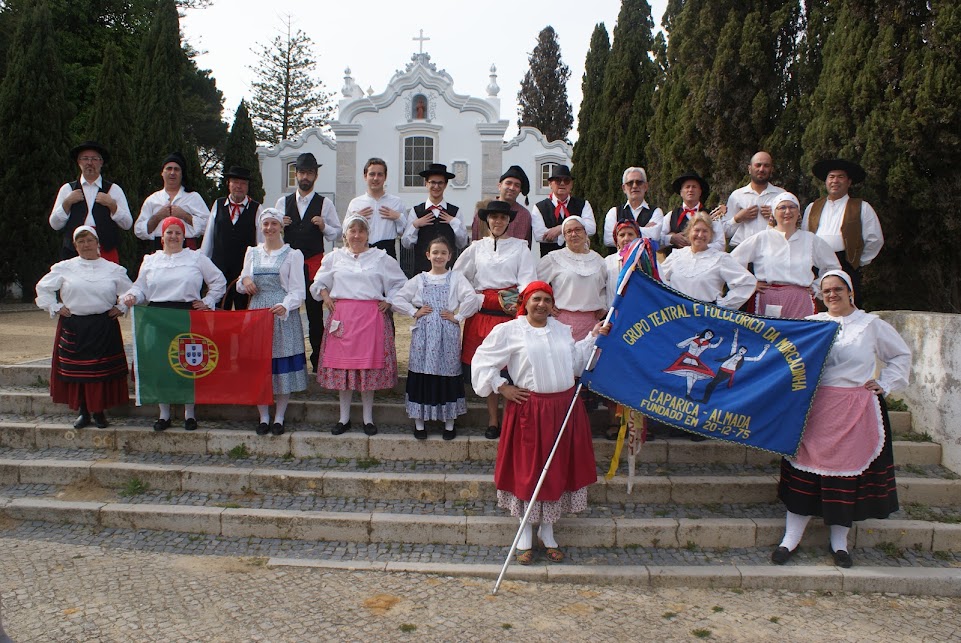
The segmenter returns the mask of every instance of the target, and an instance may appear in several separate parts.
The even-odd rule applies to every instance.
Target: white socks
[[[340,417],[339,422],[346,425],[350,420],[350,410],[353,393],[353,391],[347,390],[339,391],[339,395]]]
[[[285,413],[289,402],[290,396],[289,394],[275,395],[275,406],[276,404],[274,422],[283,425],[285,418]]]
[[[185,419],[189,419],[194,418],[195,420],[195,404],[184,404],[184,415]]]
[[[848,551],[847,537],[850,529],[851,528],[840,525],[830,525],[830,539],[832,551]]]
[[[171,404],[159,404],[159,419],[166,420],[170,420],[171,410]]]
[[[269,405],[257,405],[258,410],[260,415],[260,422],[265,424],[269,424]]]
[[[422,419],[416,418],[415,421],[415,429],[418,431],[424,431],[425,429],[425,421]]]
[[[445,431],[453,431],[454,429],[454,425],[455,421],[454,419],[450,419],[445,421]]]
[[[800,515],[787,511],[786,516],[786,521],[785,534],[780,546],[787,548],[790,551],[794,551],[799,544],[803,535],[805,529],[811,517]]]
[[[518,550],[528,550],[532,548],[533,534],[532,525],[528,522],[521,531],[521,535],[517,547]]]
[[[557,548],[558,544],[553,533],[553,524],[547,523],[540,523],[538,531],[538,536],[546,547],[553,548]]]
[[[363,413],[363,424],[373,424],[373,413],[374,391],[361,391],[361,397]]]

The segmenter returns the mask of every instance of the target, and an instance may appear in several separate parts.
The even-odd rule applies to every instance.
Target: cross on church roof
[[[411,38],[415,41],[419,41],[420,50],[419,53],[423,54],[423,45],[424,41],[430,40],[430,38],[423,35],[423,29],[419,29],[419,37]]]

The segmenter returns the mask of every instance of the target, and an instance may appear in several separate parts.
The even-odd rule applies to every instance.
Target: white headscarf
[[[273,219],[277,221],[282,225],[283,225],[284,214],[275,208],[261,208],[258,214],[258,225],[262,224],[263,220],[268,219]]]
[[[75,242],[79,235],[85,232],[89,232],[91,234],[99,241],[99,237],[96,231],[92,226],[82,225],[77,227],[73,233],[72,237]]]

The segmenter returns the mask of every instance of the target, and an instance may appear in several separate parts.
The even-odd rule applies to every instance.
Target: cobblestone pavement
[[[490,596],[491,581],[468,578],[266,567],[264,558],[172,554],[110,548],[94,545],[17,537],[11,530],[0,531],[0,591],[4,626],[14,641],[171,641],[442,640],[606,641],[637,640],[676,641],[710,640],[727,641],[943,641],[961,638],[961,618],[956,599],[762,590],[645,589],[506,581],[497,597]]]

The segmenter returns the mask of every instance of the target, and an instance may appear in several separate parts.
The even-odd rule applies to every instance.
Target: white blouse
[[[118,302],[118,296],[126,292],[132,285],[123,267],[102,258],[87,260],[78,256],[52,265],[50,271],[36,285],[37,296],[35,301],[38,307],[49,311],[51,317],[56,316],[59,310],[65,306],[69,309],[72,315],[87,315],[104,313],[114,307],[125,312],[127,308]],[[61,301],[57,301],[58,290]]]
[[[531,282],[537,279],[536,267],[532,253],[526,242],[519,239],[504,237],[497,240],[497,249],[494,251],[494,238],[486,237],[473,243],[465,249],[455,262],[454,269],[464,275],[477,291],[508,288],[516,285],[521,291]]]
[[[822,374],[820,385],[842,387],[860,387],[873,378],[881,386],[885,394],[908,387],[912,356],[910,349],[895,329],[877,316],[858,309],[845,317],[835,317],[825,312],[809,316],[805,319],[830,321],[840,324],[841,329],[828,354]],[[877,360],[884,364],[876,378]]]
[[[546,327],[540,328],[532,327],[525,316],[496,326],[477,350],[471,364],[472,384],[476,393],[482,398],[498,391],[508,381],[499,374],[505,365],[515,385],[542,394],[562,392],[574,386],[574,378],[582,373],[590,357],[594,343],[594,337],[590,334],[578,342],[574,342],[570,327],[552,318],[548,318]]]
[[[689,247],[674,250],[659,266],[659,273],[664,283],[685,294],[701,301],[712,302],[722,307],[737,308],[751,297],[755,290],[757,279],[728,254],[709,247],[706,251],[695,253]],[[727,296],[722,294],[725,284],[728,288]]]
[[[774,228],[769,228],[746,239],[732,251],[731,256],[745,268],[752,262],[757,280],[769,283],[790,284],[806,287],[812,287],[815,279],[812,268],[817,267],[821,273],[833,269],[841,269],[836,256],[827,243],[812,233],[802,230],[795,231],[789,239],[781,232]]]
[[[538,278],[550,284],[554,291],[555,306],[562,310],[580,312],[595,311],[607,308],[608,300],[606,291],[608,278],[607,267],[602,257],[592,250],[583,254],[574,253],[565,247],[541,258],[537,267]]]
[[[137,280],[126,294],[133,295],[138,304],[146,302],[192,302],[201,299],[209,308],[213,309],[226,292],[226,281],[224,276],[208,257],[197,251],[185,248],[179,252],[169,255],[160,250],[144,257]],[[208,288],[206,296],[200,297],[201,288],[205,282]]]
[[[454,316],[457,321],[461,322],[479,311],[483,302],[483,296],[476,293],[470,283],[464,276],[456,271],[450,271],[451,279],[447,305],[447,309],[451,311],[458,311]],[[447,278],[447,274],[437,275],[425,272],[417,275],[408,281],[390,300],[394,311],[407,316],[413,317],[417,310],[424,305],[423,289],[425,280],[432,284],[442,284]]]
[[[356,255],[346,248],[337,248],[325,256],[310,288],[311,295],[318,301],[322,300],[321,291],[325,289],[329,291],[330,297],[334,299],[390,301],[391,297],[407,282],[407,278],[401,269],[397,261],[378,248],[370,248]]]
[[[236,291],[242,294],[246,294],[247,290],[243,282],[245,277],[254,278],[253,271],[253,264],[255,256],[259,255],[259,261],[262,266],[277,267],[281,286],[286,294],[281,303],[287,311],[281,318],[285,320],[290,311],[298,310],[305,300],[306,288],[304,273],[304,258],[302,252],[297,249],[292,249],[286,256],[282,264],[277,265],[281,255],[290,244],[284,244],[281,248],[274,250],[269,250],[261,244],[247,249],[245,256],[242,270],[236,282]]]

